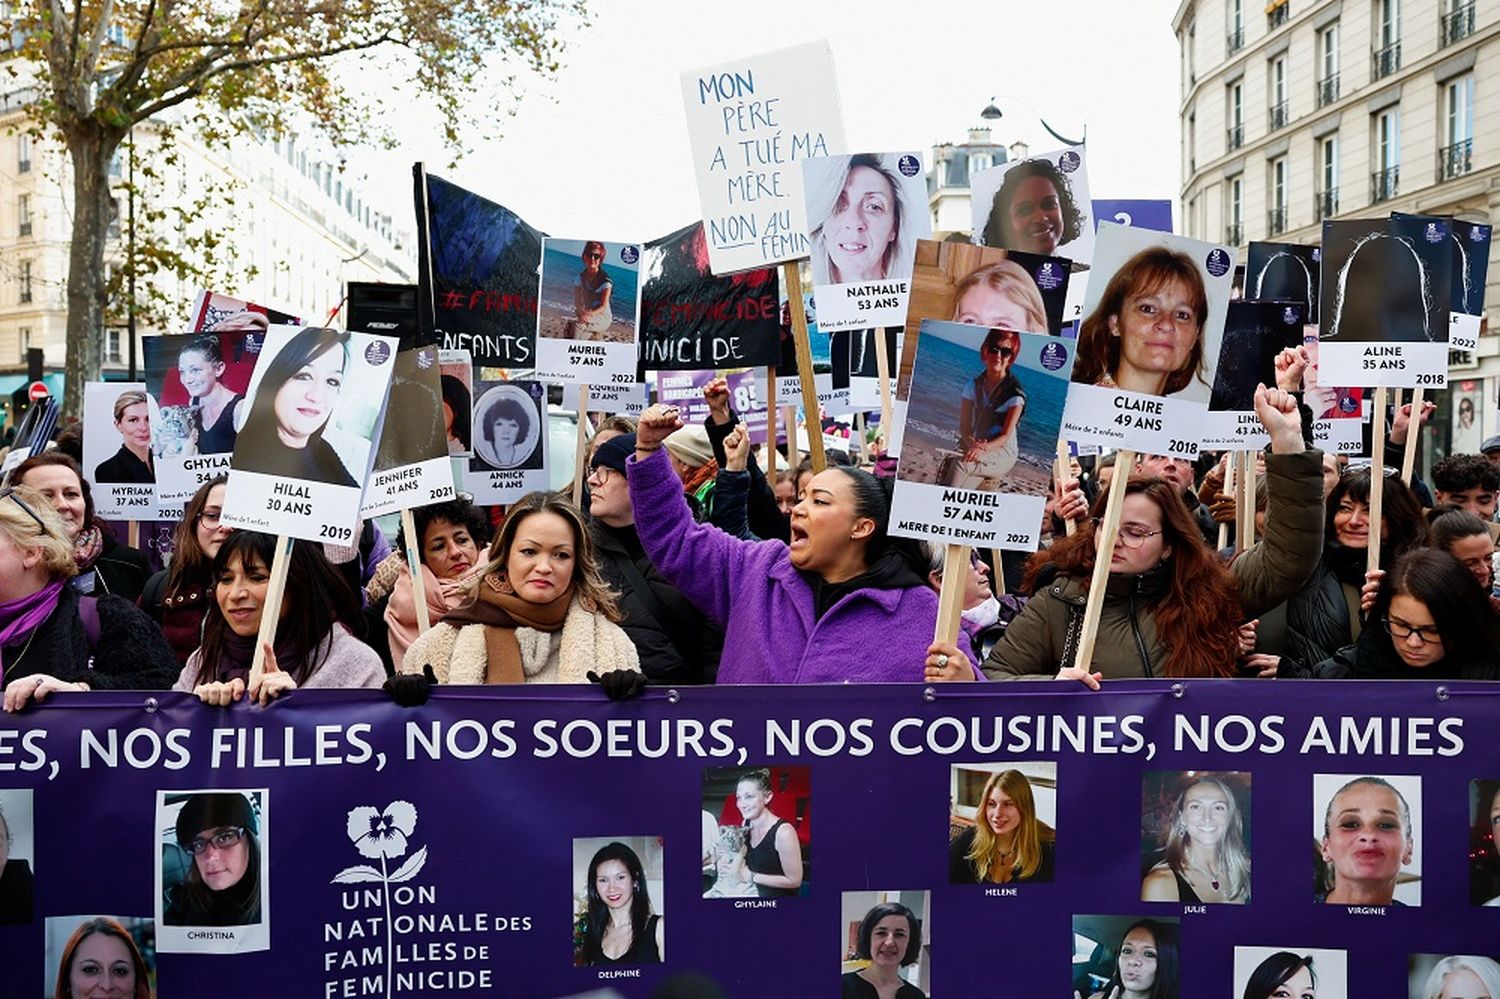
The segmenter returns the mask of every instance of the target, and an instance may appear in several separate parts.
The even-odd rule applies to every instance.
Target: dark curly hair
[[[1076,240],[1083,230],[1086,222],[1084,215],[1078,208],[1068,180],[1053,163],[1045,159],[1034,159],[1020,162],[1008,170],[992,202],[992,208],[983,231],[984,245],[1015,248],[1014,235],[1009,226],[1010,207],[1021,181],[1041,176],[1051,182],[1058,195],[1064,228],[1058,241],[1060,245]]]

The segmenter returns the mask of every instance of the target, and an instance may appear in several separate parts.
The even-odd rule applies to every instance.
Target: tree
[[[381,102],[357,81],[347,56],[381,51],[410,70],[410,83],[432,102],[450,149],[462,152],[465,125],[482,117],[467,110],[481,80],[496,72],[493,62],[551,75],[558,67],[560,22],[584,16],[582,0],[120,0],[24,0],[13,5],[12,35],[25,41],[8,55],[12,75],[34,75],[41,96],[29,109],[35,127],[60,135],[72,166],[73,222],[67,284],[66,412],[81,414],[83,383],[100,377],[108,284],[105,266],[106,234],[117,213],[109,182],[110,161],[132,126],[181,105],[207,141],[224,141],[244,132],[283,134],[293,114],[308,113],[336,143],[357,134],[367,141]],[[514,75],[504,75],[493,104],[514,93]]]

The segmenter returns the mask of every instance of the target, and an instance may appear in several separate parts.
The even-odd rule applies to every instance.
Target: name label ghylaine
[[[777,906],[777,899],[742,899],[735,902],[735,908],[766,908],[775,909]]]

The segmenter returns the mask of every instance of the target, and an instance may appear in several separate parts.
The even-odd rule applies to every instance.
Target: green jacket
[[[1297,592],[1316,567],[1321,553],[1324,516],[1321,452],[1314,450],[1288,455],[1267,454],[1266,468],[1269,498],[1264,539],[1231,562],[1230,569],[1239,589],[1239,606],[1216,609],[1215,617],[1229,627],[1259,616]],[[1061,575],[1034,594],[982,666],[989,679],[1053,679],[1066,658],[1070,664],[1076,651],[1089,580]],[[1147,577],[1113,576],[1106,590],[1093,657],[1093,668],[1108,679],[1166,676],[1167,649],[1158,638]]]

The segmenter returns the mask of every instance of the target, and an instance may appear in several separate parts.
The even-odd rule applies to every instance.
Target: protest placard
[[[1317,318],[1322,253],[1320,246],[1288,243],[1253,241],[1248,244],[1243,299],[1300,303],[1309,322]]]
[[[890,376],[897,368],[903,337],[902,327],[881,328],[830,334],[831,385],[835,391],[847,388],[849,408],[858,411],[880,409],[895,388],[890,383]],[[886,385],[883,391],[880,376],[882,368],[887,372]],[[883,347],[885,357],[880,356]]]
[[[161,954],[247,954],[271,949],[271,819],[269,788],[229,789],[216,785],[182,790],[157,790],[155,795],[154,890],[156,930],[155,949]]]
[[[1080,146],[1053,151],[998,165],[975,173],[971,178],[971,209],[975,243],[1044,256],[1058,256],[1085,267],[1092,262],[1096,225],[1093,219],[1084,148]]]
[[[1440,222],[1448,228],[1452,256],[1449,349],[1471,353],[1477,350],[1479,332],[1482,319],[1491,232],[1490,225],[1472,223],[1445,216],[1427,216],[1393,212],[1391,218]]]
[[[452,499],[455,494],[448,444],[451,421],[445,419],[438,348],[426,345],[397,353],[390,385],[387,412],[392,417],[383,421],[370,477],[362,499],[361,516],[368,518]]]
[[[531,491],[549,489],[547,465],[548,442],[546,389],[543,383],[534,381],[475,380],[472,428],[472,453],[463,477],[465,488],[480,505],[512,503]]]
[[[472,426],[474,367],[471,353],[466,350],[445,349],[439,351],[440,385],[449,457],[468,457],[472,452]]]
[[[195,333],[219,333],[250,332],[263,333],[273,324],[300,325],[300,317],[264,306],[206,290],[200,290],[193,303],[188,331]]]
[[[301,539],[352,546],[359,536],[360,506],[385,408],[397,343],[394,338],[311,327],[274,326],[267,334],[242,406],[246,414],[234,443],[222,520],[230,526]]]
[[[1217,361],[1234,271],[1232,254],[1225,248],[1179,236],[1106,223],[1100,223],[1078,342],[1063,434],[1068,439],[1184,457],[1196,456]]]
[[[803,185],[810,240],[810,263],[820,329],[828,333],[905,323],[916,241],[932,236],[926,182],[920,154],[913,151],[819,157],[802,162]]]
[[[655,394],[660,404],[678,407],[684,425],[701,424],[710,411],[702,393],[704,388],[717,377],[724,377],[728,384],[731,408],[745,426],[752,444],[765,444],[767,437],[767,410],[761,391],[761,381],[754,370],[723,371],[723,370],[661,372],[655,375]]]
[[[1275,361],[1282,350],[1301,346],[1306,314],[1303,303],[1235,300],[1228,303],[1223,338],[1201,442],[1203,448],[1215,450],[1261,450],[1271,442],[1254,411],[1254,395],[1258,384],[1276,388]]]
[[[575,384],[633,384],[636,380],[637,354],[636,334],[639,324],[639,280],[640,248],[636,244],[550,238],[544,239],[539,299],[535,375],[539,380]]]
[[[1357,455],[1364,453],[1363,427],[1365,420],[1364,404],[1365,390],[1361,388],[1339,388],[1320,384],[1320,355],[1317,326],[1311,323],[1303,328],[1302,345],[1308,360],[1302,379],[1303,402],[1311,409],[1315,445],[1330,453]]]
[[[622,385],[588,385],[587,409],[588,413],[617,414],[637,418],[648,405],[648,386],[640,381]],[[563,384],[561,408],[579,411],[580,385]]]
[[[96,514],[102,518],[134,521],[154,519],[156,514],[155,479],[151,446],[150,406],[144,383],[100,382],[85,384],[83,470],[90,484]]]
[[[0,467],[4,474],[0,484],[10,485],[11,471],[33,453],[40,453],[52,438],[61,409],[59,401],[55,397],[48,396],[34,402],[26,411],[18,427],[13,441]]]
[[[1165,232],[1173,232],[1173,206],[1170,200],[1142,199],[1095,199],[1091,203],[1095,229],[1101,221],[1110,221],[1123,225]]]

